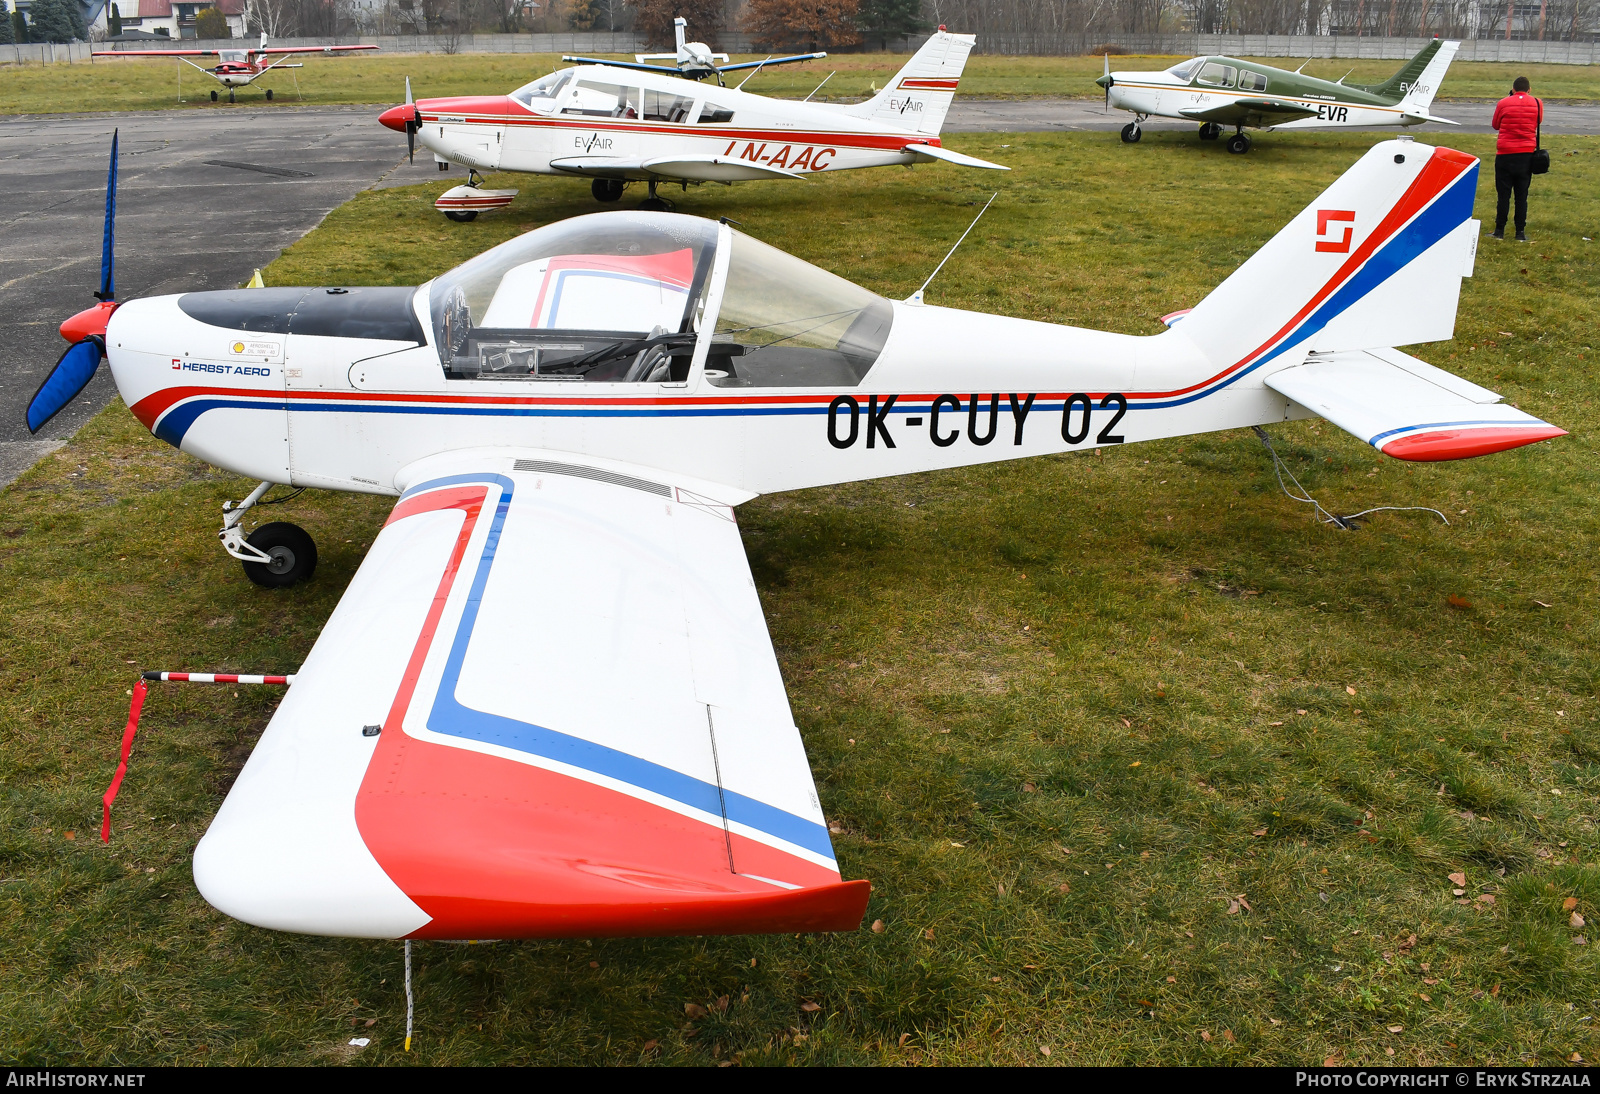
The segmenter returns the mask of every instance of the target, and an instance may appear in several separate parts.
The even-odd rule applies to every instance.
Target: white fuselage
[[[1179,81],[1168,72],[1122,72],[1111,74],[1115,82],[1109,90],[1110,106],[1141,115],[1190,119],[1183,111],[1202,112],[1231,105],[1241,99],[1265,97],[1291,103],[1316,111],[1316,116],[1271,125],[1276,129],[1311,129],[1380,126],[1407,126],[1420,124],[1422,119],[1407,113],[1400,104],[1383,105],[1340,99],[1335,94],[1310,93],[1280,94],[1269,89],[1264,91],[1202,86],[1196,83]]]
[[[940,138],[850,115],[836,105],[776,99],[677,77],[602,66],[579,66],[555,100],[535,100],[532,107],[508,95],[418,100],[418,142],[440,159],[484,171],[499,170],[544,174],[599,175],[645,179],[651,172],[622,166],[609,173],[603,160],[638,161],[681,156],[717,156],[799,174],[914,163],[916,155],[902,151],[910,142],[938,146]],[[622,88],[614,105],[585,99],[579,82]]]
[[[1210,363],[1178,329],[1137,337],[928,306],[895,303],[892,331],[877,360],[858,385],[833,388],[719,388],[704,366],[709,340],[702,336],[686,382],[641,383],[446,378],[435,345],[371,340],[229,331],[192,320],[171,296],[132,301],[119,307],[108,328],[108,357],[120,392],[135,415],[157,435],[206,462],[261,481],[394,495],[402,468],[434,454],[489,447],[537,449],[669,470],[733,488],[741,498],[769,492],[1156,439],[1304,417],[1306,412],[1262,385],[1262,374],[1302,361],[1303,351],[1255,371]],[[426,329],[426,285],[414,303]]]

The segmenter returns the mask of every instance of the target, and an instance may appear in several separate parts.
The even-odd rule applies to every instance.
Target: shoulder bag
[[[1548,173],[1550,168],[1550,152],[1542,148],[1542,117],[1543,111],[1542,102],[1536,99],[1539,111],[1539,121],[1536,131],[1536,149],[1531,155],[1529,163],[1529,174],[1538,175]]]

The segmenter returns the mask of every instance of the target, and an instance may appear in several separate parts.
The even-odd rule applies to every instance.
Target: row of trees
[[[1510,37],[1557,40],[1588,38],[1600,27],[1600,0],[747,0],[740,6],[727,0],[376,0],[244,0],[247,34],[267,33],[273,37],[416,33],[454,37],[475,31],[640,31],[657,47],[671,47],[673,18],[686,17],[693,38],[716,45],[722,31],[737,28],[752,36],[759,48],[777,51],[829,49],[863,44],[880,50],[896,40],[942,23],[981,36],[1007,36],[1048,52],[1084,49],[1126,35],[1173,33],[1312,34],[1388,37],[1501,37],[1510,21]],[[15,0],[0,0],[0,42],[88,39],[77,0],[32,0],[28,21],[15,9]],[[199,37],[226,37],[221,12],[211,8],[200,13]],[[120,31],[114,15],[110,34]]]
[[[32,0],[29,13],[31,19],[25,18],[22,12],[10,9],[4,0],[0,0],[0,44],[9,44],[21,42],[64,43],[76,40],[85,41],[89,39],[89,31],[75,0]]]
[[[736,25],[764,49],[813,51],[863,43],[885,49],[890,39],[917,33],[931,26],[923,17],[922,0],[747,0],[736,17]],[[648,35],[653,45],[670,47],[674,39],[673,18],[684,16],[695,39],[714,45],[725,26],[726,6],[723,0],[633,0],[634,28]]]

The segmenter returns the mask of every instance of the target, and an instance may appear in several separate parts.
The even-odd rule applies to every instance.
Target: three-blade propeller
[[[114,131],[108,171],[100,289],[93,294],[100,303],[64,321],[61,327],[62,336],[72,342],[32,397],[26,411],[26,420],[30,433],[36,433],[83,391],[93,377],[105,355],[104,335],[106,324],[116,307],[114,269],[114,228],[118,159],[118,133]]]

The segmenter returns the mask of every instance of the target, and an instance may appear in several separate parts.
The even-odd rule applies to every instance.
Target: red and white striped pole
[[[110,785],[103,798],[102,843],[109,843],[112,806],[125,776],[142,709],[148,690],[147,681],[281,685],[286,686],[294,683],[295,675],[264,675],[146,671],[133,688],[128,720],[124,730],[119,762]]]

